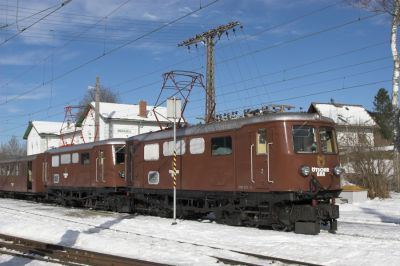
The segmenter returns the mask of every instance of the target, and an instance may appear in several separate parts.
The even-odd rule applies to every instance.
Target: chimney
[[[138,114],[140,117],[147,118],[147,105],[146,101],[142,100],[140,100],[139,105],[139,114]]]

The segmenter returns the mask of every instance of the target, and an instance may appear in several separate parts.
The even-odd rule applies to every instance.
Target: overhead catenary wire
[[[285,25],[287,25],[305,17],[313,15],[317,13],[325,10],[335,5],[330,5],[319,9],[315,10],[312,11],[289,20],[284,22],[280,24],[275,25],[267,29],[257,33],[253,36],[256,36],[266,32],[269,30],[275,29]],[[117,10],[126,4],[124,3],[122,4],[116,8],[106,16],[101,18],[88,28],[88,29],[92,29],[92,28],[97,26],[103,20],[108,17]],[[0,88],[1,88],[13,81],[19,78],[28,72],[32,70],[33,66],[22,74],[17,76],[10,81],[6,82],[4,85],[0,86]],[[72,39],[71,38],[70,42],[76,39],[75,37],[83,36],[82,35],[83,33],[87,31],[87,30],[80,33]],[[179,62],[183,63],[188,61],[191,59],[186,59]],[[134,80],[138,78],[139,77],[136,77],[129,80],[128,81]],[[173,64],[167,67],[173,66],[178,64]],[[123,84],[127,83],[126,81],[122,81]],[[49,55],[48,57],[43,60],[45,60],[52,55]],[[64,47],[68,44],[64,45],[62,46]],[[147,75],[141,75],[144,76],[149,76]]]
[[[102,17],[97,21],[93,24],[79,32],[75,37],[78,37],[84,34],[91,29],[100,23],[106,18],[111,16],[124,6],[129,2],[132,0],[127,0],[119,5],[108,13],[107,15]],[[11,82],[20,78],[24,75],[28,73],[33,69],[39,65],[35,64],[23,72],[19,74],[10,80],[1,85],[0,88],[1,89]],[[60,50],[64,48],[74,41],[74,37],[70,39],[62,45],[56,48]],[[54,52],[52,52],[40,61],[45,61],[50,58],[54,56]],[[53,75],[49,83],[53,82],[54,81],[54,77]],[[43,84],[45,83],[44,81]]]
[[[141,35],[133,40],[130,40],[119,46],[109,50],[85,62],[78,65],[59,75],[55,77],[51,80],[49,80],[31,89],[17,95],[11,98],[6,102],[0,103],[0,106],[15,100],[27,94],[31,93],[41,87],[53,81],[61,79],[66,76],[73,72],[86,66],[98,60],[119,50],[124,48],[129,45],[146,37],[167,27],[172,24],[196,13],[214,4],[220,0],[214,0],[206,5],[193,11],[189,12],[184,15],[172,20],[169,22],[146,33]]]
[[[31,24],[26,27],[25,27],[20,30],[15,34],[10,37],[6,38],[0,45],[1,46],[13,39],[20,35],[21,34],[25,31],[37,24],[52,14],[56,12],[73,0],[65,0],[54,10],[45,15]]]

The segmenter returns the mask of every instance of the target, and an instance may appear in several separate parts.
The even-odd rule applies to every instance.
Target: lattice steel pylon
[[[184,116],[184,112],[188,103],[188,100],[192,90],[195,87],[199,87],[205,90],[205,87],[203,81],[203,75],[197,72],[177,70],[173,70],[163,74],[163,84],[153,109],[153,112],[158,123],[161,129],[163,129],[162,125],[160,121],[160,117],[167,119],[164,114],[157,111],[157,108],[166,103],[167,99],[174,97],[181,97],[182,104],[181,107],[181,117],[177,120],[177,125],[180,126],[182,122],[187,123],[187,122]],[[170,90],[173,92],[171,94],[167,94],[166,90]]]
[[[214,70],[214,47],[216,43],[215,40],[216,37],[220,38],[223,33],[228,31],[228,30],[240,25],[241,22],[235,21],[210,30],[197,35],[182,42],[177,45],[180,46],[188,46],[195,44],[199,42],[203,42],[207,49],[207,54],[206,77],[206,109],[205,122],[207,123],[211,122],[215,120],[216,106],[215,93]]]
[[[71,146],[75,144],[75,139],[78,128],[76,125],[77,121],[79,118],[79,111],[81,107],[82,106],[67,106],[63,108],[65,113],[63,122],[60,131],[60,137],[62,145],[63,146]],[[66,134],[71,134],[71,138],[68,142],[68,138],[66,138]],[[81,131],[81,137],[84,144],[86,142],[85,141]]]

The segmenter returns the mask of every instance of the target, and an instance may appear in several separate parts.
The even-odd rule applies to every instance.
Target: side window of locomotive
[[[73,153],[72,156],[72,163],[74,164],[79,163],[79,153]]]
[[[315,132],[315,128],[311,126],[303,125],[295,125],[292,129],[293,140],[294,150],[297,153],[313,153],[317,152],[317,145]]]
[[[227,137],[222,137],[212,138],[211,141],[212,155],[215,156],[224,155],[228,155],[232,154],[232,140],[230,136],[225,136]]]
[[[189,143],[190,149],[190,154],[203,154],[205,150],[205,143],[204,138],[194,138],[190,140],[190,145]]]
[[[56,173],[56,174],[53,175],[53,183],[59,183],[60,177],[60,175]]]
[[[322,127],[321,129],[320,127],[319,133],[321,149],[323,153],[337,153],[337,149],[335,133],[333,129],[332,128],[328,128]]]
[[[80,156],[80,160],[82,165],[86,165],[90,164],[90,154],[88,153],[81,153]]]
[[[257,131],[256,140],[256,144],[257,142],[256,149],[256,153],[257,155],[262,154],[267,154],[267,148],[266,129],[260,129]]]
[[[59,155],[56,155],[52,156],[52,162],[51,160],[52,164],[52,167],[59,167],[60,163],[59,159]]]
[[[70,164],[71,162],[71,154],[62,154],[61,157],[61,164]]]
[[[148,184],[152,185],[156,185],[159,184],[159,172],[157,171],[149,171],[148,174]]]
[[[163,155],[166,156],[172,156],[174,151],[174,142],[172,141],[168,141],[163,143]],[[177,155],[181,155],[185,154],[185,141],[183,140],[177,140],[176,147],[176,153]]]
[[[153,143],[155,144],[148,144],[144,145],[144,160],[147,161],[154,161],[159,159],[159,144],[157,143]]]
[[[124,164],[125,160],[125,145],[123,146],[115,146],[115,163],[116,165],[120,164]]]

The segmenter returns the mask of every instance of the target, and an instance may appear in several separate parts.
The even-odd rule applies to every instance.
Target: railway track
[[[24,210],[17,210],[7,207],[1,206],[2,210],[6,209],[12,211],[16,211],[21,212],[35,216],[60,220],[81,225],[94,226],[92,227],[97,228],[103,230],[108,230],[120,233],[152,238],[163,241],[172,241],[176,242],[180,244],[185,244],[197,246],[200,246],[214,250],[231,252],[238,254],[243,255],[244,259],[242,260],[238,260],[226,257],[218,256],[211,254],[209,256],[214,258],[223,263],[229,265],[266,265],[271,264],[275,262],[279,262],[284,265],[306,265],[315,266],[320,265],[308,262],[295,260],[290,259],[264,255],[253,253],[237,250],[224,248],[219,246],[214,246],[200,243],[196,243],[188,241],[163,237],[152,235],[135,232],[119,229],[110,228],[96,225],[89,223],[79,221],[75,221],[71,219],[66,218],[40,214]],[[247,261],[253,261],[250,259],[255,259],[256,263]],[[153,265],[159,265],[157,264],[150,264]],[[114,265],[120,265],[119,263]],[[134,263],[129,265],[135,265]],[[1,233],[0,238],[1,240]]]
[[[167,265],[154,262],[117,256],[68,247],[46,243],[8,235],[0,234],[0,253],[31,259],[74,266],[77,265],[85,265],[108,266],[112,265],[125,266],[152,266]]]
[[[167,265],[154,262],[117,256],[68,247],[46,243],[8,235],[0,234],[0,253],[29,259],[61,264],[71,266],[85,265],[108,266],[112,265],[123,266],[152,266]],[[284,265],[295,265],[318,266],[321,265],[306,262],[281,258],[245,252],[230,250],[231,252],[240,254],[249,257],[257,258],[258,262],[255,263],[244,260],[240,260],[217,256],[211,256],[221,263],[229,265],[239,265],[254,266],[272,264],[278,262]]]
[[[232,251],[249,257],[253,257],[258,259],[264,261],[265,263],[260,263],[262,264],[248,262],[237,260],[233,260],[233,259],[216,256],[212,256],[215,258],[220,262],[230,265],[240,265],[251,266],[266,265],[266,263],[267,263],[272,264],[278,262],[282,265],[290,265],[311,266],[321,266],[320,264],[316,264],[302,261],[288,259],[271,256],[268,256],[257,254],[245,252],[233,251],[232,249]]]

